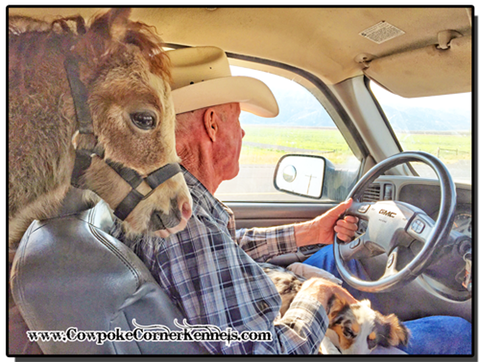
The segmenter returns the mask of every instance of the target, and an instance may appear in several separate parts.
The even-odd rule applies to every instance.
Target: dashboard
[[[436,220],[440,206],[441,194],[439,183],[435,180],[416,177],[394,176],[380,176],[374,183],[378,191],[378,196],[380,200],[393,200],[405,202],[420,208],[428,214],[432,219]],[[472,236],[472,194],[471,185],[461,184],[456,184],[457,203],[454,221],[452,229],[470,237]]]
[[[444,247],[437,255],[436,259],[417,279],[403,287],[400,294],[397,290],[391,292],[377,293],[377,298],[381,298],[380,306],[389,306],[389,310],[406,319],[414,319],[431,315],[456,315],[468,320],[472,319],[471,292],[464,284],[466,273],[466,262],[463,255],[455,248]],[[435,221],[438,217],[441,198],[441,192],[438,180],[416,177],[387,175],[378,177],[369,187],[376,190],[378,200],[392,200],[408,203],[421,209]],[[470,244],[473,231],[472,212],[472,189],[471,185],[457,183],[455,187],[457,203],[452,229],[466,236],[466,240],[458,239],[460,244],[469,245],[468,238],[470,238]],[[382,276],[385,271],[386,257],[382,256],[374,258],[363,259],[362,264],[371,278],[375,280]],[[413,311],[411,307],[412,303],[422,306]],[[421,245],[412,243],[413,247]],[[374,193],[370,190],[370,195]]]
[[[455,216],[453,228],[452,229],[457,231],[467,236],[472,237],[472,217],[471,208],[469,205],[465,205],[457,205],[457,208]]]

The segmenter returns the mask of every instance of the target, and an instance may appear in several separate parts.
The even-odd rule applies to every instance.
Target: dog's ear
[[[334,294],[330,298],[327,303],[327,309],[326,311],[331,325],[335,323],[337,318],[342,311],[346,308],[348,308],[348,305],[346,301],[341,299]]]
[[[329,320],[329,328],[338,335],[338,343],[337,347],[342,351],[349,349],[355,341],[355,339],[360,331],[360,326],[350,306],[346,300],[342,299],[337,296],[333,295],[329,300],[327,304],[327,312]]]
[[[379,333],[376,334],[380,337],[377,343],[384,347],[395,346],[402,344],[407,345],[410,333],[406,326],[393,314],[385,316],[376,311],[376,317],[375,322],[376,328]]]
[[[368,299],[364,299],[360,301],[359,300],[359,304],[361,304],[371,309],[371,301]]]

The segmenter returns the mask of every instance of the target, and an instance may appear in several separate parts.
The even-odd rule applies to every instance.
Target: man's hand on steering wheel
[[[341,203],[327,212],[312,220],[295,225],[295,235],[297,244],[299,247],[307,245],[318,244],[332,244],[334,239],[335,233],[337,233],[337,238],[348,243],[355,237],[355,233],[358,228],[358,218],[354,216],[347,216],[343,218],[342,216],[345,212],[352,204],[353,199],[350,199]]]

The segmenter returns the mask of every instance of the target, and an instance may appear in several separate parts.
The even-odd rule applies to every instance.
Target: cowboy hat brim
[[[179,114],[211,106],[229,103],[240,103],[241,110],[263,117],[273,118],[277,116],[279,112],[278,105],[272,92],[264,83],[257,79],[249,77],[239,76],[212,79],[200,82],[172,90],[172,96],[176,114]]]

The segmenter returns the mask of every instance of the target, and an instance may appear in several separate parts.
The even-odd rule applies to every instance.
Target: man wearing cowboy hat
[[[233,212],[213,196],[220,182],[237,176],[242,139],[244,134],[239,121],[240,110],[244,110],[265,117],[275,117],[278,113],[278,105],[269,88],[261,81],[247,77],[232,77],[226,55],[222,50],[214,47],[182,48],[168,53],[172,63],[172,94],[177,115],[176,137],[177,151],[182,160],[184,175],[193,199],[192,215],[185,230],[165,239],[144,236],[141,240],[127,240],[123,234],[119,237],[127,244],[136,242],[135,251],[145,263],[159,283],[184,312],[189,324],[215,325],[223,331],[230,327],[238,331],[270,331],[273,337],[271,341],[226,344],[222,342],[204,341],[204,345],[209,352],[234,354],[297,353],[309,354],[316,352],[328,325],[328,320],[322,302],[326,306],[326,299],[334,290],[354,299],[335,284],[314,285],[299,294],[289,310],[281,320],[276,319],[282,302],[273,284],[255,260],[263,261],[275,255],[296,251],[298,246],[317,243],[324,237],[333,240],[333,227],[339,215],[347,208],[344,204],[326,218],[328,225],[321,225],[321,221],[313,222],[308,226],[317,229],[319,237],[313,240],[296,241],[294,226],[260,230],[244,230],[236,234]],[[338,227],[352,238],[356,225],[343,220]]]
[[[129,241],[118,226],[114,232],[124,243],[132,245],[158,282],[183,311],[190,325],[215,325],[223,331],[230,327],[240,333],[245,331],[271,332],[272,340],[225,343],[205,340],[203,344],[211,354],[267,354],[294,353],[309,354],[316,353],[327,328],[326,303],[332,293],[341,294],[352,302],[354,297],[334,283],[319,281],[303,286],[282,318],[277,318],[282,301],[273,284],[258,264],[280,254],[295,252],[299,246],[322,243],[331,245],[335,229],[340,239],[350,242],[357,227],[357,218],[350,216],[337,220],[350,205],[350,201],[342,203],[328,212],[308,222],[271,228],[235,230],[235,221],[232,211],[213,196],[221,182],[235,177],[239,171],[239,157],[244,134],[238,118],[242,110],[264,117],[275,117],[279,112],[277,103],[269,88],[261,81],[247,77],[232,77],[226,55],[221,49],[213,47],[198,47],[169,51],[172,64],[172,95],[177,115],[176,137],[177,151],[182,160],[183,172],[193,199],[192,215],[184,230],[165,239],[145,236]]]

